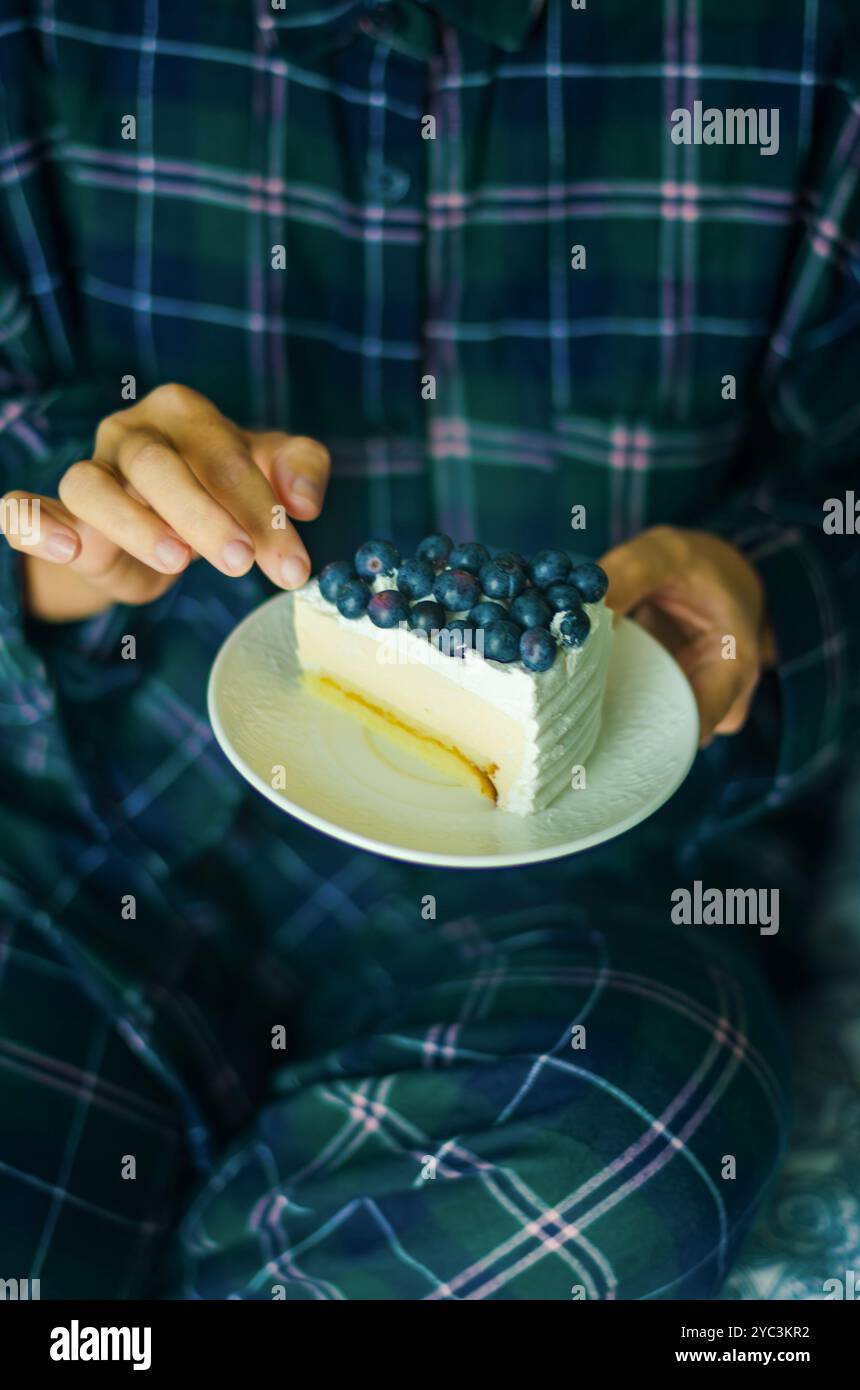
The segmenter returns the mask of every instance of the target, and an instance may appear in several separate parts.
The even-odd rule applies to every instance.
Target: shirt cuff
[[[775,680],[766,673],[750,714],[756,737],[755,776],[745,776],[741,767],[733,783],[732,811],[744,819],[787,803],[835,765],[844,746],[849,689],[847,657],[850,629],[838,581],[836,548],[827,551],[828,538],[809,527],[758,517],[741,520],[736,514],[708,526],[742,551],[760,576],[765,590],[768,619],[776,646]]]
[[[21,554],[0,541],[0,768],[5,776],[16,777],[20,798],[41,797],[46,805],[54,795],[68,801],[68,790],[73,783],[71,761],[57,713],[56,694],[39,644],[25,611]],[[34,392],[0,400],[0,496],[15,488],[55,497],[60,478],[72,463],[91,454],[94,433],[100,419],[117,407],[103,392],[86,385]],[[82,642],[89,640],[88,624],[77,624]]]

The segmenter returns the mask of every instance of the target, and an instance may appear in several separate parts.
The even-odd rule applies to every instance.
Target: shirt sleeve
[[[706,525],[740,546],[763,578],[778,652],[778,718],[771,719],[772,758],[759,762],[754,776],[738,775],[731,792],[732,810],[741,816],[788,801],[839,761],[845,750],[857,701],[860,640],[860,153],[860,84],[837,75],[823,107],[807,185],[798,192],[805,228],[787,275],[786,291],[763,365],[760,410],[741,465],[744,477],[728,505]],[[843,61],[857,72],[856,51],[847,42]],[[757,701],[759,715],[767,721],[767,699]]]
[[[59,479],[73,460],[90,456],[97,422],[118,405],[94,382],[79,325],[72,261],[63,231],[62,200],[55,184],[54,131],[37,38],[27,24],[25,7],[13,3],[0,31],[0,419],[0,497],[13,488],[55,496]],[[27,623],[22,602],[22,556],[0,541],[0,780],[3,786],[3,841],[15,840],[15,821],[4,812],[13,806],[17,815],[71,815],[80,798],[53,691],[39,647]]]

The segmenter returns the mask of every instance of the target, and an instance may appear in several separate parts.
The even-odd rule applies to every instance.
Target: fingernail
[[[280,573],[282,581],[288,588],[293,589],[297,588],[304,584],[308,576],[310,568],[308,560],[298,555],[289,555],[281,562]]]
[[[322,490],[319,484],[311,478],[303,476],[297,476],[290,486],[290,494],[302,500],[310,502],[316,507],[320,505],[322,498]]]
[[[225,566],[231,573],[238,573],[246,571],[254,561],[254,551],[249,543],[239,540],[235,540],[228,543],[224,548],[222,558]]]
[[[293,487],[295,480],[295,476],[292,470],[288,459],[283,457],[276,457],[274,461],[273,472],[279,491],[283,494],[289,494]]]
[[[188,547],[179,541],[169,538],[165,538],[156,545],[154,554],[161,566],[169,572],[179,569],[187,560],[189,553]]]
[[[76,539],[71,532],[63,530],[54,530],[46,541],[46,551],[49,556],[57,561],[66,562],[72,558],[75,553],[77,546]]]

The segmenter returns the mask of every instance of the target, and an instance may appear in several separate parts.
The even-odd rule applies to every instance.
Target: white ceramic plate
[[[306,692],[296,679],[290,594],[281,594],[254,610],[228,637],[214,661],[208,688],[209,714],[218,743],[239,773],[264,796],[303,822],[352,845],[409,862],[464,868],[494,868],[548,860],[586,849],[630,829],[656,811],[682,783],[695,757],[699,733],[697,710],[689,684],[677,664],[656,641],[627,619],[616,626],[601,735],[586,767],[587,788],[567,791],[548,809],[524,818],[500,812],[471,789],[456,786],[340,711]]]

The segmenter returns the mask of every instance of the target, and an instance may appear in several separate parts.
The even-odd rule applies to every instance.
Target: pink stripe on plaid
[[[156,179],[143,183],[133,176],[112,175],[99,171],[77,173],[76,181],[86,185],[113,187],[135,192],[145,190],[165,197],[170,196],[232,208],[250,213],[282,217],[292,217],[308,224],[321,226],[353,239],[363,239],[368,233],[360,227],[320,210],[298,209],[295,204],[278,198],[264,197],[257,194],[245,196],[202,190],[199,186]],[[415,245],[421,242],[421,233],[402,230],[387,225],[390,221],[397,222],[396,217],[391,217],[387,208],[375,205],[368,210],[369,217],[387,224],[373,230],[372,234],[397,244]]]
[[[432,210],[465,210],[481,203],[504,203],[521,201],[531,206],[544,202],[571,200],[571,206],[581,197],[598,196],[613,198],[644,197],[656,201],[662,198],[698,198],[703,200],[732,199],[755,201],[793,209],[797,195],[792,191],[747,184],[712,184],[699,186],[669,179],[655,180],[585,180],[543,185],[495,187],[484,185],[468,192],[432,192],[427,199],[427,206]]]
[[[97,1073],[81,1069],[73,1064],[13,1044],[7,1040],[0,1038],[0,1067],[27,1077],[41,1086],[77,1097],[86,1091],[89,1103],[101,1109],[139,1122],[142,1127],[153,1128],[178,1139],[182,1123],[165,1107],[160,1107],[142,1097],[104,1082]]]
[[[216,183],[276,199],[275,209],[281,211],[289,199],[290,204],[303,200],[342,214],[344,219],[363,220],[371,210],[375,216],[383,215],[388,219],[423,225],[423,209],[369,207],[330,193],[325,189],[270,173],[248,172],[169,158],[157,157],[149,160],[149,171],[167,177],[180,174],[191,184]],[[62,157],[93,164],[93,173],[101,172],[108,176],[110,166],[133,173],[139,168],[141,155],[91,146],[64,144],[60,147]],[[279,90],[285,79],[284,74],[274,74]]]

